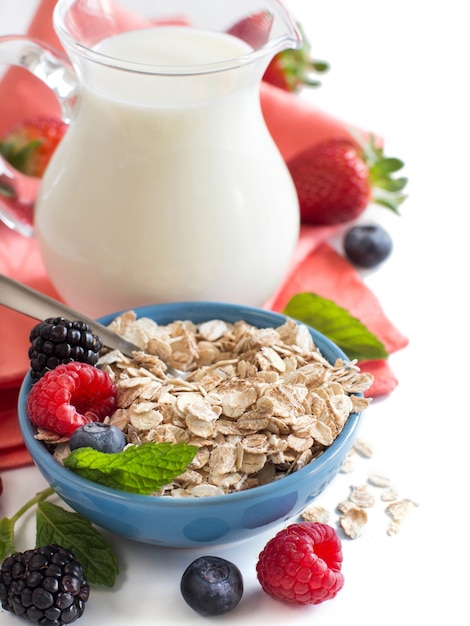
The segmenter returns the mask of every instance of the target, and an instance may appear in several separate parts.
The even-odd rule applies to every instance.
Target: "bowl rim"
[[[57,462],[41,441],[34,438],[34,426],[27,415],[26,404],[27,394],[32,385],[32,377],[28,371],[22,382],[18,398],[18,420],[24,442],[34,461],[37,456],[39,463],[47,468],[49,475],[55,471],[66,472],[67,482],[76,490],[87,489],[90,493],[114,500],[130,500],[140,505],[155,506],[156,501],[166,507],[176,509],[183,507],[215,506],[226,504],[278,495],[280,486],[287,489],[294,486],[299,479],[308,480],[309,476],[321,472],[322,467],[333,462],[343,451],[344,446],[352,431],[356,431],[362,418],[362,412],[350,413],[340,433],[329,447],[317,457],[300,469],[269,483],[237,492],[205,497],[181,497],[157,496],[123,491],[105,486],[85,478],[69,470]],[[289,317],[282,314],[243,305],[200,301],[150,305],[133,308],[138,317],[150,316],[149,311],[162,310],[167,315],[172,315],[172,311],[190,306],[199,313],[221,307],[237,315],[241,310],[257,316],[268,323],[278,320],[282,325]],[[341,349],[321,333],[309,325],[293,320],[306,326],[323,355],[322,344],[335,354],[335,358],[349,360]],[[122,311],[101,317],[99,321],[106,324],[129,308]],[[356,393],[358,397],[363,393]],[[206,319],[215,319],[210,316]]]

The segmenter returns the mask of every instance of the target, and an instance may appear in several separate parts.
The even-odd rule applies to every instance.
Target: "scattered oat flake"
[[[389,487],[390,485],[390,478],[384,475],[380,474],[373,474],[369,476],[368,481],[373,486],[382,488]]]
[[[384,490],[381,494],[381,500],[385,502],[390,502],[394,501],[398,499],[398,494],[393,488],[389,488]]]
[[[406,516],[410,513],[412,509],[418,506],[415,502],[409,499],[402,499],[391,503],[386,507],[385,512],[391,517],[394,522],[401,523]]]
[[[324,507],[311,505],[302,512],[301,517],[304,521],[313,522],[328,523],[330,520],[330,512],[326,509]]]
[[[355,468],[355,464],[352,456],[348,456],[345,460],[343,464],[340,469],[340,472],[344,474],[348,474],[353,472]]]
[[[367,485],[361,485],[359,486],[353,486],[349,499],[352,503],[361,508],[369,508],[375,505],[375,497],[370,491]]]
[[[372,458],[372,457],[374,453],[373,448],[368,443],[361,439],[357,439],[354,444],[354,448],[357,453],[366,458]]]
[[[348,513],[351,509],[356,508],[354,504],[349,500],[345,500],[338,503],[336,508],[339,513],[344,514]]]
[[[351,507],[345,514],[340,517],[339,522],[341,527],[347,536],[352,539],[356,539],[362,536],[366,524],[368,520],[367,512],[361,508]]]
[[[387,535],[392,536],[393,536],[397,535],[401,527],[401,523],[395,522],[392,521],[389,525],[387,529]]]

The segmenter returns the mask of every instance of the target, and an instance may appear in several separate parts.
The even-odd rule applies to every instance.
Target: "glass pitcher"
[[[285,8],[276,0],[93,0],[59,0],[54,11],[54,27],[68,58],[36,41],[15,37],[0,38],[0,61],[21,65],[42,79],[56,94],[69,127],[43,176],[34,205],[34,228],[28,222],[27,215],[15,199],[5,208],[6,222],[24,234],[36,236],[49,278],[66,302],[92,316],[153,303],[188,300],[212,300],[262,306],[284,278],[298,239],[299,213],[296,191],[284,162],[264,122],[259,99],[259,86],[267,65],[278,51],[301,46],[301,35]],[[11,169],[7,180],[13,190],[24,181],[11,179]]]

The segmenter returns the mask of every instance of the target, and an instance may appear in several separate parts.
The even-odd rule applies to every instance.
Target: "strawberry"
[[[227,30],[228,34],[239,38],[247,43],[255,49],[258,49],[267,43],[274,19],[272,14],[268,11],[264,10],[250,15],[237,22]]]
[[[302,35],[303,43],[301,49],[289,49],[282,51],[275,56],[270,63],[263,77],[264,81],[282,89],[286,91],[296,93],[304,86],[313,87],[318,87],[321,83],[314,79],[312,74],[325,72],[329,69],[329,65],[324,61],[314,61],[311,55],[311,45],[299,23],[296,24]]]
[[[401,192],[407,183],[407,178],[392,179],[390,175],[402,169],[404,163],[398,159],[384,157],[383,148],[376,145],[372,135],[369,142],[363,145],[348,139],[330,139],[306,149],[291,159],[287,164],[296,188],[299,199],[301,219],[303,223],[328,225],[345,223],[358,217],[366,208],[372,202],[386,207],[398,214],[398,207],[406,197]],[[382,193],[376,193],[380,189]]]
[[[20,172],[29,176],[41,178],[51,157],[67,128],[67,124],[58,118],[43,116],[39,116],[19,122],[7,132],[0,142],[0,155]]]

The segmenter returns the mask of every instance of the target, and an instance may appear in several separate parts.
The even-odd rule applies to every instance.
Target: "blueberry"
[[[126,443],[126,438],[123,432],[116,426],[99,422],[91,422],[75,430],[72,434],[69,442],[71,450],[84,447],[90,447],[96,450],[107,453],[114,453],[122,451]]]
[[[354,226],[347,231],[344,240],[344,250],[347,257],[354,265],[366,268],[373,268],[385,260],[390,255],[393,246],[391,238],[389,234],[382,226],[373,224],[363,224]]]
[[[211,556],[203,556],[193,561],[187,568],[183,574],[180,587],[184,599],[189,606],[201,615],[212,616],[223,614],[235,608],[240,601],[243,594],[243,580],[240,570],[231,562],[219,557]]]

